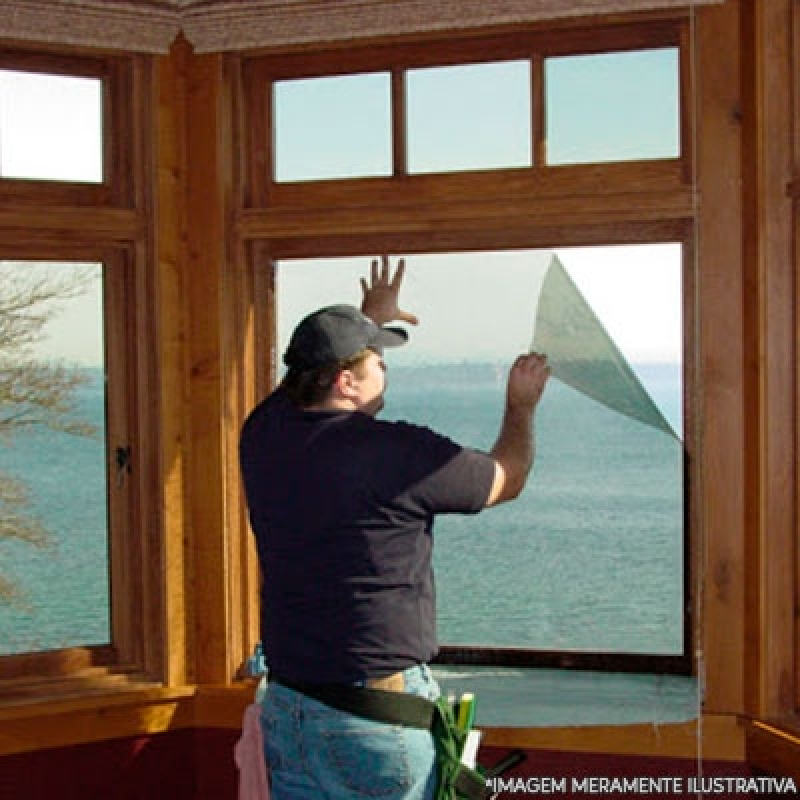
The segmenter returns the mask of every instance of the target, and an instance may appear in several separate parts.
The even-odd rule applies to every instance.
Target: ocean
[[[43,547],[16,540],[0,541],[0,571],[19,589],[19,596],[12,604],[0,598],[0,655],[21,652],[36,652],[70,646],[103,644],[110,642],[107,519],[104,431],[105,409],[104,382],[102,370],[90,370],[91,383],[79,389],[76,397],[79,417],[92,423],[98,429],[94,436],[75,436],[32,427],[5,444],[0,451],[0,471],[27,485],[31,501],[30,510],[45,528],[47,539]]]
[[[665,654],[681,653],[683,640],[683,451],[678,439],[608,409],[554,380],[550,380],[536,416],[536,461],[527,488],[517,500],[471,516],[448,515],[438,519],[434,530],[440,641],[447,644]],[[39,430],[28,432],[0,451],[0,469],[29,485],[35,512],[49,532],[49,543],[43,548],[9,540],[0,542],[0,571],[14,580],[23,593],[14,605],[0,600],[0,654],[48,650],[66,646],[100,644],[110,641],[105,458],[102,433],[89,439]],[[506,368],[488,363],[391,368],[384,417],[404,419],[429,426],[467,446],[488,450],[498,433],[503,407]],[[641,365],[636,369],[667,420],[680,433],[682,398],[680,368],[675,365]],[[104,415],[103,376],[97,371],[91,384],[80,391],[84,416],[102,428]]]

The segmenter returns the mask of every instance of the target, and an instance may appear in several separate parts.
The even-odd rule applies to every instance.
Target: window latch
[[[118,446],[115,451],[116,481],[117,488],[122,488],[125,480],[125,475],[131,473],[132,465],[132,455],[130,445],[125,446]]]

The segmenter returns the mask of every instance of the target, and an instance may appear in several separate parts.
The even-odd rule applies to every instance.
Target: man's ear
[[[354,398],[357,394],[355,383],[355,376],[352,370],[348,369],[343,369],[336,375],[331,388],[341,397],[348,399]]]

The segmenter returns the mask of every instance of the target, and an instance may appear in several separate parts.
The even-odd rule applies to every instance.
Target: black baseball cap
[[[404,345],[408,339],[406,331],[400,328],[378,326],[357,308],[349,305],[334,305],[314,312],[303,319],[294,330],[283,359],[288,368],[306,371],[343,361],[368,348],[381,353],[383,348]]]

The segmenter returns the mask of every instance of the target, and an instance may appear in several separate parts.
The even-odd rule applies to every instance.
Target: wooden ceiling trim
[[[181,29],[197,52],[217,52],[318,43],[331,43],[379,36],[477,28],[599,14],[638,12],[714,4],[725,0],[584,0],[580,3],[568,0],[442,0],[254,0],[5,0],[0,11],[0,37],[7,39],[117,49],[127,51],[165,53]]]

